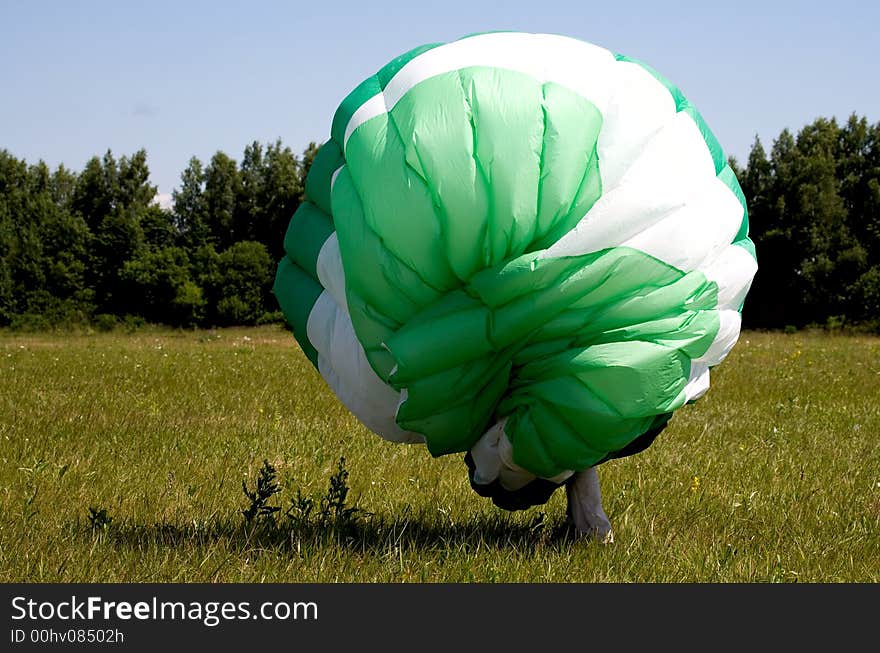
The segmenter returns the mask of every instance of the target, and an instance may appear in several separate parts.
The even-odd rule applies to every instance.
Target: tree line
[[[87,323],[112,326],[119,320],[145,321],[185,327],[257,324],[282,320],[271,288],[288,221],[302,200],[305,177],[317,149],[313,142],[300,156],[279,141],[265,145],[255,141],[245,148],[240,163],[218,151],[206,165],[193,156],[183,172],[170,211],[155,204],[156,187],[150,184],[146,151],[116,159],[110,151],[90,159],[78,174],[62,166],[52,172],[43,161],[31,165],[0,149],[0,326],[36,328]],[[854,114],[843,124],[821,117],[794,134],[786,129],[773,141],[769,155],[757,137],[744,166],[730,159],[749,205],[750,233],[758,251],[759,269],[743,313],[746,328],[778,328],[851,325],[880,332],[880,126]]]
[[[90,159],[77,174],[62,166],[51,172],[44,162],[31,165],[0,149],[0,325],[37,328],[94,322],[109,326],[122,319],[182,326],[246,325],[282,320],[271,289],[288,222],[302,199],[305,175],[317,149],[313,142],[299,157],[279,141],[264,145],[256,141],[245,147],[240,164],[220,151],[205,165],[194,156],[183,172],[170,211],[155,204],[156,187],[150,184],[146,151],[117,159],[110,151]]]
[[[880,332],[880,123],[870,124],[866,118],[851,115],[843,126],[834,119],[819,118],[793,135],[787,128],[773,142],[768,155],[759,139],[755,140],[744,168],[731,161],[748,202],[751,236],[757,247],[759,269],[743,310],[744,326],[756,328],[780,328],[816,325],[832,327],[846,325]]]

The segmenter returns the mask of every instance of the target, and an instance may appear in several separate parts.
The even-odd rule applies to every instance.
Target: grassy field
[[[390,444],[369,433],[338,403],[283,329],[267,327],[193,332],[146,330],[131,334],[32,335],[0,334],[0,575],[4,581],[431,582],[878,582],[880,573],[880,338],[800,334],[745,333],[727,361],[715,370],[709,395],[679,411],[656,443],[643,454],[602,465],[600,473],[606,509],[614,525],[615,543],[606,545],[571,538],[562,527],[565,495],[559,490],[544,507],[508,514],[470,491],[461,455],[434,459],[421,447]],[[241,482],[252,488],[264,458],[277,470],[279,490],[268,502],[281,510],[246,524],[241,511],[249,506]],[[340,457],[345,457],[347,504],[362,509],[347,516],[317,515]],[[311,515],[295,510],[297,494],[315,501]]]

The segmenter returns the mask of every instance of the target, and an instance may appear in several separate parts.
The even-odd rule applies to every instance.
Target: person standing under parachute
[[[424,443],[433,456],[464,453],[472,488],[502,508],[514,510],[545,503],[556,489],[566,485],[571,523],[581,532],[610,538],[611,526],[602,508],[596,466],[612,458],[631,455],[650,445],[678,408],[701,397],[709,389],[710,369],[722,362],[739,338],[743,303],[757,269],[744,196],[716,138],[682,92],[649,66],[580,40],[556,35],[503,32],[473,35],[447,44],[424,45],[396,58],[353,90],[341,103],[333,119],[330,139],[319,149],[307,178],[305,200],[291,220],[273,290],[301,348],[343,404],[370,430],[393,442]]]

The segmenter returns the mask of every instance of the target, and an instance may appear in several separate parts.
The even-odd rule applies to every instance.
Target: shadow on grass
[[[349,491],[344,457],[340,457],[324,496],[305,496],[299,489],[288,499],[286,511],[277,504],[281,488],[275,467],[265,459],[252,483],[242,482],[242,489],[248,504],[238,515],[215,516],[202,522],[137,524],[124,520],[116,521],[103,509],[89,508],[89,526],[70,524],[73,530],[122,549],[142,550],[146,547],[210,547],[220,544],[232,552],[258,549],[280,552],[338,548],[365,553],[383,553],[405,549],[423,551],[482,549],[531,549],[540,545],[561,545],[579,538],[565,522],[547,524],[544,512],[538,512],[528,521],[513,516],[509,511],[478,515],[465,522],[456,522],[425,508],[415,514],[407,508],[403,514],[390,518],[379,516],[347,503]]]
[[[578,537],[564,522],[546,523],[544,513],[539,513],[527,524],[506,514],[480,515],[466,522],[452,522],[429,515],[404,515],[389,520],[372,515],[361,515],[348,520],[322,523],[267,519],[247,525],[240,520],[216,519],[200,523],[181,524],[167,523],[140,524],[121,521],[100,529],[93,529],[80,521],[69,526],[89,540],[98,539],[118,548],[141,550],[145,547],[210,547],[220,543],[232,551],[260,549],[279,551],[298,550],[305,546],[312,548],[340,547],[363,553],[387,553],[389,549],[403,548],[428,551],[490,548],[515,550],[544,545],[558,546],[577,541]]]

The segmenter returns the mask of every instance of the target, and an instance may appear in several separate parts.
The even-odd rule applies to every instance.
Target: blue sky
[[[90,156],[112,149],[117,156],[147,149],[152,181],[164,195],[171,192],[191,155],[206,161],[220,148],[238,160],[246,143],[279,139],[297,151],[327,138],[334,109],[348,91],[395,56],[423,43],[452,40],[473,32],[500,29],[558,33],[580,38],[647,62],[677,84],[701,112],[727,152],[745,160],[756,133],[768,146],[784,127],[796,130],[820,115],[844,119],[854,111],[874,122],[880,121],[880,34],[880,3],[846,0],[834,2],[674,2],[519,1],[287,2],[55,2],[0,0],[0,147],[22,158],[80,170]]]

